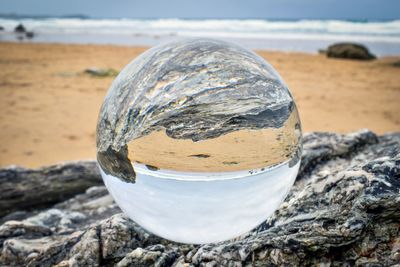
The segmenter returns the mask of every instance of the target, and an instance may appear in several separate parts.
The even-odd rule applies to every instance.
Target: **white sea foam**
[[[121,33],[121,34],[141,31],[150,32],[169,32],[174,33],[197,32],[209,33],[216,32],[234,33],[238,34],[275,33],[304,33],[337,34],[352,34],[372,36],[400,37],[400,20],[381,22],[358,22],[334,20],[309,20],[287,21],[257,20],[219,20],[215,19],[201,20],[165,19],[146,20],[128,19],[85,19],[63,18],[54,18],[52,19],[24,19],[20,20],[8,19],[0,19],[0,25],[4,26],[6,29],[11,30],[20,22],[26,25],[33,30],[40,32],[60,32],[83,33],[89,31],[93,33]]]
[[[88,19],[66,18],[30,19],[0,19],[0,24],[6,31],[0,34],[0,40],[15,40],[15,36],[9,34],[18,23],[23,23],[28,30],[34,31],[37,35],[33,41],[39,41],[83,43],[103,43],[126,44],[154,45],[164,40],[185,37],[210,37],[235,40],[250,48],[260,48],[286,50],[315,51],[315,47],[327,44],[336,41],[353,41],[366,43],[370,42],[378,54],[400,54],[400,20],[386,21],[364,22],[333,20],[302,20],[292,21],[249,19],[245,20],[229,19],[186,20],[182,19],[151,19],[147,20],[131,19]],[[289,41],[293,41],[297,44],[284,44]],[[282,41],[278,44],[274,44],[278,40]],[[267,43],[272,39],[272,44]]]

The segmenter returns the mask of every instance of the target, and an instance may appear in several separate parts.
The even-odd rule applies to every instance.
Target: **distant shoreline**
[[[11,45],[46,46],[57,46],[64,47],[62,46],[83,47],[94,47],[98,48],[105,47],[112,47],[124,49],[125,48],[144,50],[150,49],[152,46],[147,45],[125,44],[89,43],[68,43],[56,42],[22,41],[14,40],[10,41],[6,41],[0,40],[0,47],[2,44],[7,45],[7,44]],[[268,49],[259,49],[250,49],[257,53],[268,53],[292,55],[317,56],[315,55],[325,54],[318,51],[309,52],[305,51],[287,51]],[[387,59],[391,60],[400,58],[400,55],[391,54],[378,57],[383,60],[387,60]],[[350,62],[353,60],[347,60]],[[359,60],[355,60],[356,63]],[[343,60],[342,58],[338,60]]]
[[[182,38],[190,38],[192,37],[166,36],[154,36],[152,37],[146,36],[124,35],[126,36],[110,35],[82,34],[70,34],[66,35],[58,34],[36,34],[33,39],[18,40],[18,36],[13,33],[0,33],[0,43],[8,42],[13,43],[51,44],[80,45],[108,45],[136,47],[149,47],[157,45],[161,43],[176,40]],[[256,50],[296,53],[317,54],[320,49],[326,49],[329,45],[345,41],[340,40],[331,40],[333,41],[322,40],[318,41],[314,40],[294,40],[276,39],[255,39],[249,40],[230,38],[217,38],[236,43],[249,49]],[[380,57],[400,56],[400,43],[378,42],[371,42],[365,41],[363,42],[356,42],[366,46],[375,54]],[[291,47],[291,44],[295,44],[295,47]]]
[[[275,51],[316,53],[334,43],[341,42],[357,42],[365,45],[375,54],[379,56],[400,55],[400,20],[367,22],[340,20],[274,20],[252,19],[208,19],[204,20],[196,19],[95,19],[78,17],[64,18],[0,18],[0,25],[5,29],[0,32],[0,41],[16,41],[23,38],[25,42],[42,43],[87,44],[101,44],[139,46],[153,46],[163,42],[182,38],[199,37],[215,38],[234,42],[250,49],[270,50]],[[15,27],[22,22],[27,30],[34,32],[34,37],[29,40],[14,33]]]

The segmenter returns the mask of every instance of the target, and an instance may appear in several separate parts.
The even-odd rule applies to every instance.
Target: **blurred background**
[[[1,25],[5,30],[1,37],[1,41],[15,41],[17,37],[11,33],[20,22],[35,34],[31,42],[84,43],[131,45],[153,45],[179,37],[212,37],[234,41],[250,48],[287,51],[314,52],[334,42],[345,41],[356,41],[364,43],[377,55],[392,55],[400,53],[400,22],[396,20],[400,9],[400,2],[391,0],[364,0],[342,1],[324,0],[320,1],[310,0],[274,0],[270,1],[254,0],[247,1],[239,0],[213,0],[195,1],[173,0],[168,2],[159,0],[135,1],[122,0],[111,3],[107,1],[83,1],[74,0],[55,3],[50,0],[31,1],[27,0],[2,0],[2,16]]]
[[[380,134],[400,129],[400,2],[395,0],[356,0],[352,1],[314,0],[246,0],[211,0],[195,1],[191,0],[101,1],[1,0],[0,8],[0,166],[15,164],[30,167],[36,167],[67,160],[95,159],[95,130],[98,111],[111,82],[122,68],[133,59],[150,47],[167,41],[190,37],[216,38],[234,42],[253,50],[272,64],[281,75],[291,90],[297,103],[305,132],[316,131],[349,132],[364,128],[368,128]]]

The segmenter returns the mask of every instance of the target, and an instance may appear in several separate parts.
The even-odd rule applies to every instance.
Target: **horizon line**
[[[263,20],[288,21],[311,20],[320,20],[324,21],[331,20],[347,21],[352,22],[386,22],[400,20],[400,18],[366,18],[362,19],[340,18],[335,17],[327,18],[322,18],[300,17],[296,18],[280,17],[282,18],[276,17],[227,17],[223,18],[219,17],[178,17],[174,16],[158,17],[128,17],[122,16],[118,17],[96,16],[91,16],[84,14],[74,14],[54,15],[36,14],[38,15],[30,14],[20,14],[11,12],[13,13],[0,13],[0,18],[13,19],[42,19],[59,18],[63,18],[68,19],[68,18],[91,19],[128,19],[145,20],[168,19],[195,20]]]

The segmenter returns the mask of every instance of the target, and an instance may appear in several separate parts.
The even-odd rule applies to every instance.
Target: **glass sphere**
[[[177,242],[200,244],[231,239],[249,231],[264,221],[278,208],[290,189],[298,172],[301,150],[301,127],[295,103],[287,87],[272,66],[252,52],[234,44],[210,39],[188,39],[169,43],[152,48],[135,59],[124,68],[112,84],[101,108],[97,128],[97,159],[105,185],[121,209],[133,220],[152,233]]]

